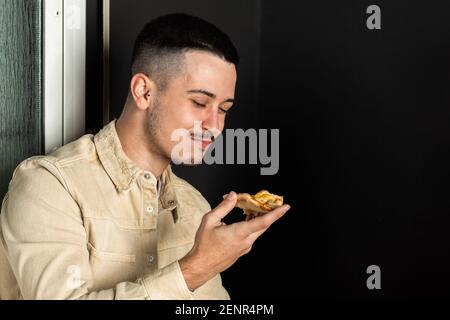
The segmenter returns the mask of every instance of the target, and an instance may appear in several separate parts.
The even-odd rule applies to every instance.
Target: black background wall
[[[238,47],[242,60],[238,70],[237,102],[226,124],[227,128],[280,128],[280,171],[275,176],[260,176],[260,165],[219,165],[190,168],[176,167],[175,171],[199,189],[214,207],[220,201],[221,195],[231,190],[254,193],[264,188],[283,195],[293,209],[257,241],[251,253],[241,259],[223,275],[224,284],[233,298],[376,298],[450,297],[450,281],[447,274],[450,269],[450,106],[450,3],[444,0],[420,1],[311,0],[299,1],[233,1],[179,0],[159,1],[113,0],[111,6],[111,117],[118,117],[126,97],[130,77],[128,68],[134,38],[145,23],[158,15],[174,12],[186,12],[209,20],[228,33]],[[382,30],[366,29],[366,9],[371,3],[381,6]],[[368,290],[366,269],[370,264],[381,267],[381,290]],[[228,218],[229,223],[242,217],[237,209]]]

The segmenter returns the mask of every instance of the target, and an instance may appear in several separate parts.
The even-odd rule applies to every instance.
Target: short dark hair
[[[208,52],[214,54],[228,62],[237,65],[239,61],[239,56],[237,50],[228,36],[218,28],[212,24],[200,18],[186,14],[176,13],[161,16],[147,23],[137,37],[134,46],[131,64],[131,71],[133,75],[140,72],[148,73],[163,90],[166,85],[169,78],[179,71],[182,64],[180,59],[187,50],[199,50]]]

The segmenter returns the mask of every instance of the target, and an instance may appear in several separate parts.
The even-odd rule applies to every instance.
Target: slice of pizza
[[[264,214],[271,211],[276,208],[282,206],[284,201],[283,196],[276,195],[271,193],[266,190],[262,190],[254,195],[246,193],[238,193],[236,207],[243,209],[245,215],[247,215],[246,220],[254,219],[253,218]],[[224,199],[226,196],[224,194]]]

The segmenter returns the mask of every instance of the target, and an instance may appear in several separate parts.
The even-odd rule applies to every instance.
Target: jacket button
[[[153,212],[153,207],[152,206],[148,206],[146,209],[147,212],[149,213]]]

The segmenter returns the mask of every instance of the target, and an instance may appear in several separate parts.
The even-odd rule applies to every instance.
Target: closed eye
[[[219,110],[225,114],[225,115],[229,115],[228,114],[229,111],[221,107],[219,107]]]
[[[206,104],[199,103],[199,102],[193,99],[191,100],[196,107],[198,107],[202,108],[206,107]],[[221,107],[219,107],[220,112],[225,115],[228,115],[229,111]]]
[[[195,105],[199,107],[206,107],[206,104],[202,104],[198,102],[195,100],[191,100],[194,104]]]

